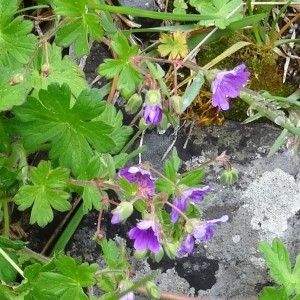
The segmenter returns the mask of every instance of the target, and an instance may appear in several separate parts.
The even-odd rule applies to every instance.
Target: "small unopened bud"
[[[151,253],[151,256],[155,262],[160,262],[164,255],[164,251],[163,251],[162,247],[161,247],[158,253]]]
[[[51,71],[51,66],[48,64],[43,64],[41,68],[42,75],[45,79],[46,78],[50,75]]]
[[[127,103],[125,107],[125,111],[129,113],[136,113],[140,106],[141,106],[142,102],[142,97],[136,93],[132,95],[127,102]]]
[[[175,113],[179,115],[183,113],[182,110],[182,97],[178,96],[179,95],[175,95],[171,97],[169,101],[170,101],[171,108]]]
[[[159,299],[160,297],[160,292],[157,286],[152,282],[148,281],[146,284],[146,290],[148,294],[148,296],[152,299]]]
[[[163,245],[164,251],[169,258],[171,259],[175,259],[178,247],[179,246],[173,243],[167,243]]]
[[[220,181],[222,185],[231,185],[237,181],[238,179],[238,173],[237,169],[233,168],[229,169],[231,170],[225,170],[222,174],[220,178]]]
[[[150,90],[146,93],[145,98],[146,102],[147,102],[152,105],[160,104],[161,102],[161,95],[159,91],[157,90]]]
[[[24,80],[24,76],[22,74],[18,73],[19,74],[16,74],[10,79],[9,84],[12,86],[17,84],[23,81]]]

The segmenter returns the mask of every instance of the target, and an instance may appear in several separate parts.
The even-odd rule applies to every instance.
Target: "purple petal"
[[[177,256],[180,257],[186,254],[188,254],[192,252],[194,248],[194,238],[190,233],[186,238],[182,244],[178,249],[177,252]]]
[[[220,218],[207,221],[197,226],[195,226],[193,236],[197,239],[201,241],[206,241],[210,240],[213,236],[214,235],[214,231],[213,231],[217,224],[221,222],[225,222],[228,220],[228,216],[226,215],[225,215]]]
[[[206,186],[202,188],[191,188],[183,192],[184,197],[188,198],[192,201],[196,203],[197,203],[201,202],[204,198],[211,190],[212,189],[208,186]]]
[[[159,105],[155,104],[157,105],[146,104],[144,108],[143,114],[143,118],[144,118],[146,123],[149,124],[157,125],[161,122],[162,118],[162,110]]]
[[[176,198],[174,202],[173,201],[173,205],[179,209],[179,210],[183,212],[186,211],[188,205],[187,202],[185,198]],[[178,211],[176,209],[172,208],[171,217],[171,222],[173,223],[177,222],[178,219],[180,215]]]
[[[113,214],[111,221],[112,224],[115,224],[120,223],[121,219],[120,221],[120,214],[116,213],[117,214]]]

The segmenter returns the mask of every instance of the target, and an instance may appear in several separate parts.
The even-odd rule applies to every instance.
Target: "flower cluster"
[[[192,252],[194,248],[195,240],[204,241],[210,240],[213,236],[213,231],[217,224],[228,221],[228,216],[224,216],[218,219],[207,221],[202,221],[188,218],[185,213],[190,203],[200,203],[211,190],[210,186],[205,186],[201,188],[195,187],[189,187],[185,186],[176,188],[176,196],[173,202],[164,201],[164,203],[172,208],[169,218],[172,224],[176,223],[182,216],[185,224],[184,228],[181,234],[181,239],[173,244],[178,246],[171,247],[168,242],[172,237],[172,233],[165,230],[165,221],[158,212],[155,207],[155,201],[160,198],[155,186],[156,179],[152,176],[150,172],[140,167],[134,166],[134,167],[126,168],[119,170],[119,178],[125,178],[129,183],[137,185],[136,195],[129,201],[123,201],[112,211],[113,215],[111,222],[114,224],[124,221],[132,214],[134,202],[141,199],[148,208],[142,213],[143,219],[136,224],[128,233],[130,239],[134,241],[134,248],[141,253],[151,253],[157,255],[165,250],[166,254],[171,248],[176,256],[181,256]]]

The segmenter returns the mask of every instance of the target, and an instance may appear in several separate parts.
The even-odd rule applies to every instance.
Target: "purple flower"
[[[146,104],[143,111],[143,118],[144,118],[146,123],[148,124],[157,125],[161,122],[162,118],[162,111],[161,107],[157,104],[154,105],[150,104]]]
[[[160,92],[157,90],[149,90],[145,96],[145,104],[143,112],[143,119],[144,117],[146,123],[156,125],[160,123],[162,119],[162,115],[161,98]]]
[[[123,177],[131,183],[137,183],[138,185],[138,191],[140,195],[146,198],[153,196],[155,193],[155,188],[154,184],[155,180],[154,177],[153,179],[150,172],[139,167],[133,166],[134,167],[125,168],[120,170],[119,173],[120,176]]]
[[[159,236],[159,229],[154,220],[144,220],[140,222],[139,222],[136,227],[132,228],[129,232],[129,235],[130,239],[134,239],[134,248],[139,251],[144,251],[149,249],[151,251],[155,253],[158,253],[160,249]]]
[[[196,239],[200,241],[206,241],[210,240],[213,236],[214,232],[213,230],[218,223],[222,222],[226,222],[228,219],[228,215],[225,215],[218,219],[215,219],[204,222],[199,223],[197,220],[197,222],[194,226],[193,231],[190,235],[189,233],[186,238],[178,249],[177,252],[177,256],[180,257],[186,254],[188,254],[192,252],[194,248],[195,240]]]
[[[251,74],[244,69],[246,68],[245,64],[241,64],[234,69],[230,71],[226,70],[218,72],[212,82],[212,104],[215,108],[218,106],[220,110],[228,110],[229,106],[228,97],[235,98],[239,96],[241,88],[246,85],[248,79]]]
[[[215,228],[218,223],[228,221],[228,215],[225,215],[218,219],[216,219],[210,220],[198,225],[197,227],[197,224],[194,228],[193,236],[197,239],[201,241],[207,241],[211,239],[213,237],[214,233],[213,229]]]
[[[194,202],[197,203],[201,202],[204,198],[211,190],[210,186],[206,186],[202,188],[191,188],[184,190],[181,191],[181,196],[175,199],[173,203],[174,206],[178,209],[183,212],[187,209],[188,205],[188,201],[187,200],[189,199]],[[171,222],[173,223],[177,222],[177,221],[179,217],[179,212],[175,209],[173,207],[171,214]]]

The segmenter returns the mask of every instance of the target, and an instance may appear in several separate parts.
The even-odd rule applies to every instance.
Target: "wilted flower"
[[[228,98],[235,98],[239,96],[241,88],[246,85],[248,79],[251,74],[245,70],[246,68],[245,64],[241,64],[234,69],[229,71],[225,70],[218,72],[213,80],[211,85],[212,89],[212,106],[217,107],[222,110],[229,110],[229,105]]]
[[[218,219],[215,219],[203,222],[198,221],[194,223],[193,231],[192,232],[188,234],[186,238],[178,249],[177,252],[177,256],[181,257],[182,256],[186,254],[188,254],[192,252],[194,248],[195,240],[196,239],[200,241],[206,241],[210,240],[213,236],[214,233],[213,230],[217,224],[221,222],[226,222],[229,216],[225,215]]]
[[[160,249],[159,234],[159,229],[157,225],[154,220],[144,220],[140,222],[139,222],[136,227],[132,228],[129,232],[129,235],[130,239],[134,239],[134,248],[139,251],[144,251],[149,249],[151,251],[155,253],[158,253]]]
[[[139,167],[133,166],[134,167],[125,168],[120,170],[119,172],[119,176],[123,177],[129,181],[131,183],[137,183],[138,185],[138,191],[140,195],[146,198],[154,195],[155,193],[155,187],[154,185],[155,179],[152,177],[150,172]]]
[[[201,202],[204,198],[211,190],[210,186],[206,186],[202,188],[189,188],[185,190],[181,190],[181,196],[176,198],[173,204],[176,207],[181,211],[183,212],[187,209],[188,205],[188,199],[192,201],[193,202],[197,203]],[[178,220],[179,216],[179,212],[175,209],[173,207],[171,214],[171,222],[174,223]]]
[[[149,124],[157,125],[161,122],[162,118],[162,114],[161,97],[160,92],[156,90],[152,90],[148,91],[145,97],[145,104],[143,112],[143,117],[148,125]]]

